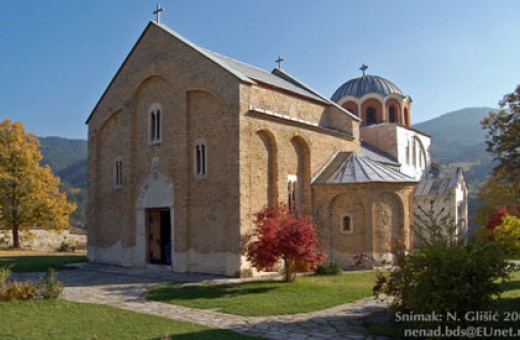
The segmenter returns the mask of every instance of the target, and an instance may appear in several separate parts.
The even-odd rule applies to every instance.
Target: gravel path
[[[250,317],[226,314],[213,310],[198,309],[145,300],[144,296],[154,285],[172,282],[216,282],[225,283],[246,281],[242,279],[232,279],[202,274],[186,273],[174,273],[160,270],[140,269],[130,269],[89,264],[74,270],[59,272],[59,279],[65,284],[64,299],[76,302],[103,304],[138,312],[160,316],[175,320],[187,321],[212,327],[232,330],[240,333],[272,339],[365,339],[363,326],[361,320],[370,314],[385,309],[387,305],[372,298],[367,298],[351,303],[311,313],[278,316]],[[44,274],[26,273],[28,274],[17,274],[16,278],[22,280],[34,280]]]

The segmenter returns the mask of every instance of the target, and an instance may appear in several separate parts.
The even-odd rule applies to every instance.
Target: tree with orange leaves
[[[40,166],[41,154],[39,150],[39,141],[33,134],[25,132],[22,122],[12,122],[7,119],[0,123],[0,229],[12,231],[13,241],[13,248],[20,248],[19,232],[33,227],[38,227],[46,229],[63,229],[69,226],[69,216],[76,208],[74,204],[67,202],[66,196],[59,191],[60,178],[53,175],[49,166]]]

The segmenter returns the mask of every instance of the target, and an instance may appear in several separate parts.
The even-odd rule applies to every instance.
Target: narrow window
[[[410,145],[410,141],[407,142],[406,151],[406,164],[410,164],[410,154],[411,150]]]
[[[156,112],[156,139],[159,140],[161,139],[161,112],[162,111],[158,110]]]
[[[395,110],[395,109],[392,105],[389,109],[389,120],[390,122],[394,122],[396,121]]]
[[[162,110],[160,104],[155,103],[150,106],[149,113],[149,144],[159,144],[162,139]]]
[[[413,144],[413,150],[412,148],[413,155],[412,153],[413,166],[417,166],[417,143],[414,139]]]
[[[376,123],[376,112],[374,108],[370,107],[369,107],[366,112],[367,125]]]
[[[207,177],[207,160],[206,143],[204,139],[202,138],[198,138],[195,144],[195,174],[197,178],[203,178]]]
[[[341,232],[343,233],[352,234],[353,232],[353,221],[351,215],[346,214],[342,216],[341,221]]]
[[[150,116],[151,121],[150,126],[151,132],[150,130],[151,142],[153,142],[156,138],[155,139],[156,131],[156,120],[155,122],[156,117],[154,112],[152,110],[151,114],[151,118]]]
[[[120,160],[116,160],[115,165],[115,170],[114,183],[116,188],[121,188],[123,183],[123,174],[122,161]]]
[[[289,212],[293,213],[296,207],[296,190],[297,176],[295,175],[288,175],[288,202]]]

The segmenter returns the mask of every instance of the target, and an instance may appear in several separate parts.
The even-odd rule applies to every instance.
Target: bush
[[[55,270],[51,268],[44,278],[38,283],[38,294],[40,298],[47,299],[57,299],[61,297],[63,293],[63,285],[57,280],[57,276]]]
[[[70,242],[70,243],[66,241],[62,241],[60,245],[56,250],[58,252],[75,252],[76,248],[76,246],[74,242]]]
[[[500,244],[504,249],[508,255],[516,257],[520,256],[520,218],[515,216],[506,214],[503,218],[501,224],[495,227],[493,231],[494,240]]]
[[[19,282],[16,281],[5,284],[4,289],[2,289],[2,293],[0,297],[0,300],[4,301],[19,300],[27,300],[32,299],[36,296],[37,292],[37,288],[35,284],[30,282]]]
[[[462,241],[458,241],[454,235],[455,226],[453,222],[445,218],[439,218],[442,211],[437,214],[431,209],[424,218],[418,216],[418,220],[425,223],[417,228],[422,246],[410,253],[405,252],[403,247],[397,247],[395,252],[396,258],[396,265],[391,273],[385,276],[379,272],[374,290],[375,294],[384,293],[394,297],[393,306],[394,311],[400,311],[404,313],[425,314],[434,312],[445,316],[447,312],[463,315],[469,311],[489,310],[493,297],[501,295],[501,281],[508,278],[508,268],[504,253],[500,246],[495,243],[486,241],[472,241],[466,246]],[[430,323],[422,326],[437,326],[441,323]],[[443,324],[448,324],[449,320],[442,320]]]
[[[298,214],[289,208],[288,204],[280,203],[271,208],[266,207],[255,214],[255,227],[251,236],[254,240],[246,245],[246,252],[247,258],[252,264],[252,266],[259,270],[267,270],[277,263],[282,259],[284,264],[284,281],[291,282],[295,280],[297,268],[298,264],[310,269],[314,269],[326,259],[325,255],[317,249],[318,239],[316,232],[316,228],[310,216],[302,214]]]
[[[49,271],[43,279],[36,283],[28,282],[19,282],[17,281],[7,282],[7,280],[11,275],[11,267],[2,267],[0,270],[0,301],[23,300],[27,300],[35,298],[52,299],[60,298],[63,292],[63,286],[57,279],[55,269],[49,269]]]
[[[336,275],[340,274],[342,270],[341,267],[339,263],[333,260],[329,260],[318,266],[315,272],[318,275]]]

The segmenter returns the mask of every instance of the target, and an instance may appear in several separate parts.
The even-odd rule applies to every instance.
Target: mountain
[[[497,108],[481,107],[475,107],[473,108],[468,108],[444,114],[431,120],[416,124],[413,127],[432,136],[430,151],[433,160],[440,163],[444,166],[451,167],[462,167],[468,182],[470,195],[469,200],[469,212],[470,218],[480,203],[476,198],[476,193],[481,185],[490,174],[495,164],[492,158],[486,151],[486,146],[485,141],[486,131],[482,129],[480,122],[491,111],[497,111]]]
[[[87,178],[86,165],[87,167],[87,141],[83,140],[74,140],[58,137],[39,137],[40,145],[40,150],[43,156],[41,163],[43,165],[49,165],[55,175],[61,177],[61,190],[67,194],[69,200],[77,204],[77,209],[72,215],[72,224],[84,225],[86,218],[86,200]]]
[[[41,143],[40,150],[43,156],[42,164],[44,165],[48,164],[50,166],[54,173],[56,173],[78,162],[85,160],[87,157],[87,141],[78,139],[73,140],[59,137],[39,137],[40,145]]]
[[[486,131],[482,129],[480,122],[491,111],[496,111],[496,109],[485,107],[468,108],[444,114],[431,120],[414,125],[413,127],[432,135],[432,142],[431,151],[433,159],[445,164],[453,162],[470,162],[476,160],[475,155],[480,160],[485,153],[485,137]],[[471,149],[478,154],[466,152]],[[486,160],[489,161],[491,157],[487,157]]]

